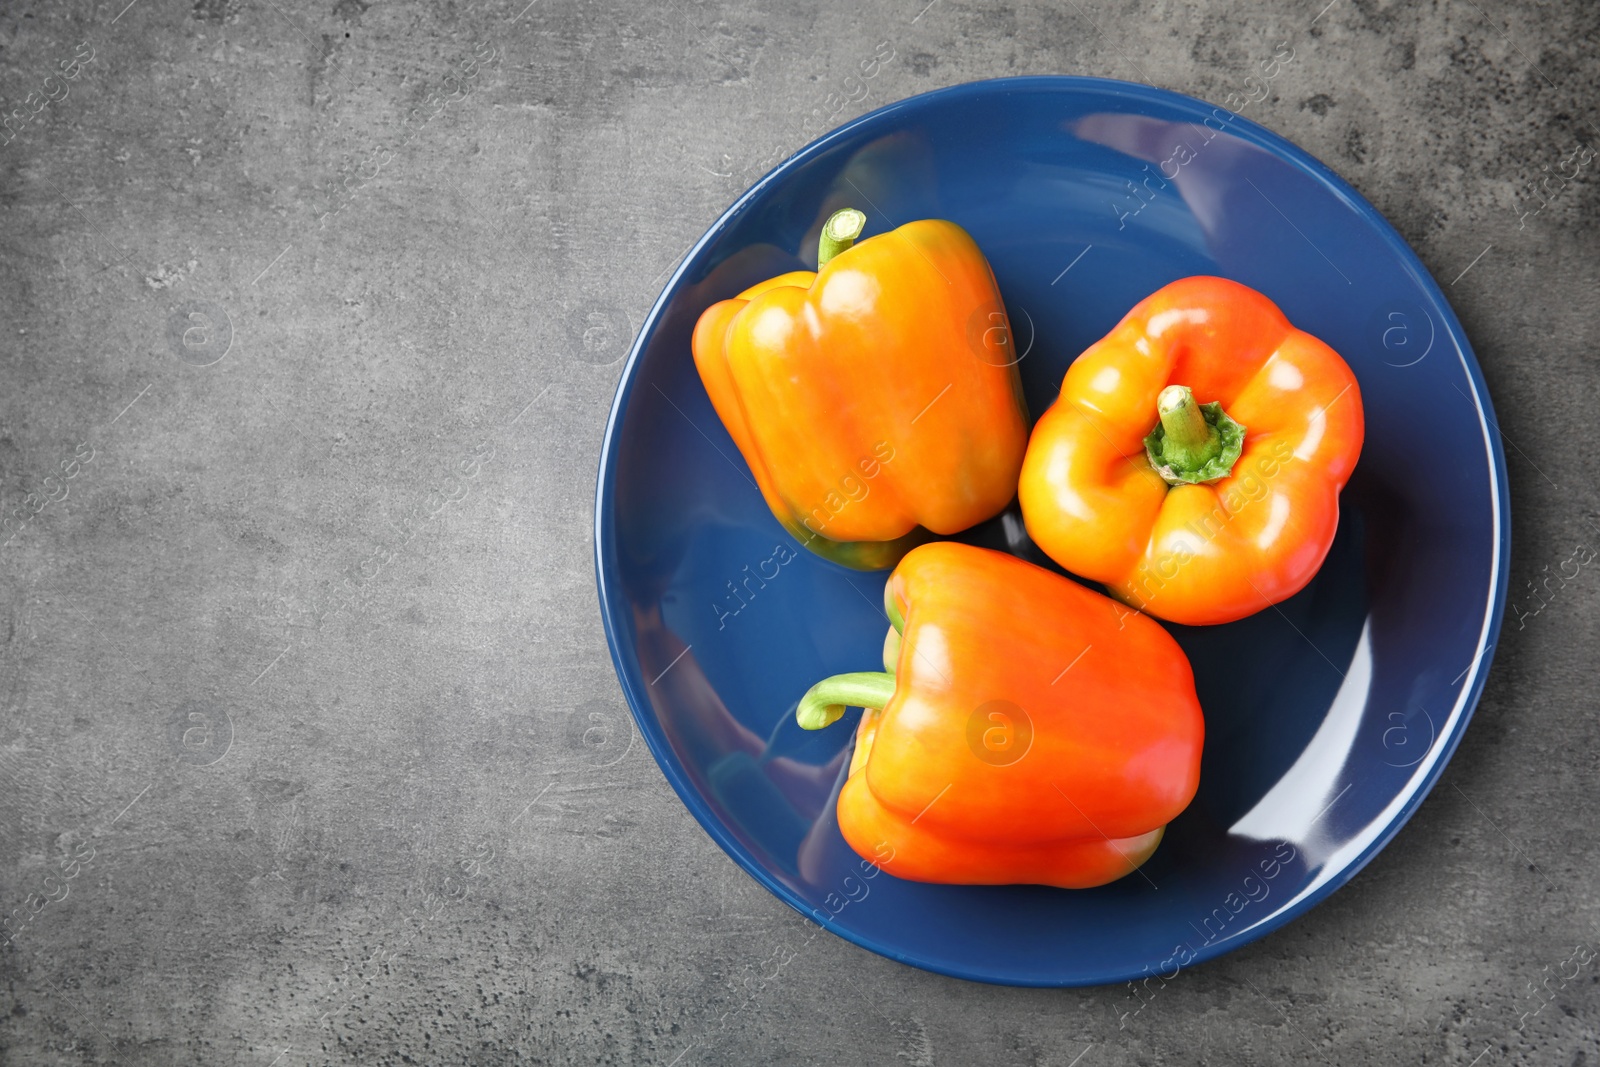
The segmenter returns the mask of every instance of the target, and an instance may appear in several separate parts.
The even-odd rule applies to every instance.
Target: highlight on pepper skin
[[[852,706],[865,708],[836,808],[844,839],[864,858],[881,841],[893,850],[883,869],[903,879],[958,884],[1032,883],[1079,889],[1104,884],[1131,873],[1156,850],[1165,826],[1191,802],[1197,787],[1204,726],[1191,668],[1181,649],[1160,625],[1068,579],[1010,555],[952,542],[935,542],[910,551],[885,586],[885,609],[892,625],[884,643],[884,671],[837,675],[819,682],[799,701],[796,718],[805,729],[825,728]]]

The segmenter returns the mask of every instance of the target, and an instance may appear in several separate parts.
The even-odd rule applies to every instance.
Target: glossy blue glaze
[[[1509,523],[1505,465],[1484,383],[1456,318],[1424,266],[1377,212],[1325,166],[1261,127],[1191,98],[1139,85],[1064,76],[993,81],[946,89],[880,109],[814,143],[751,188],[690,252],[645,322],[624,370],[603,446],[596,511],[597,569],[603,617],[618,673],[644,739],[689,810],[738,863],[783,900],[845,938],[895,959],[963,978],[1028,985],[1089,985],[1167,973],[1259,937],[1320,901],[1371,860],[1420,803],[1459,741],[1483,685],[1504,602]],[[832,806],[857,713],[814,735],[793,725],[794,702],[815,679],[877,666],[885,622],[879,604],[885,575],[852,573],[801,551],[772,518],[699,382],[689,349],[690,330],[704,307],[772,274],[806,265],[827,215],[847,203],[869,213],[869,235],[922,216],[952,219],[970,231],[990,259],[1011,313],[1031,412],[1048,406],[1070,361],[1147,293],[1183,275],[1214,273],[1254,286],[1346,357],[1358,376],[1367,412],[1366,449],[1344,496],[1339,537],[1317,579],[1288,603],[1225,627],[1171,628],[1192,659],[1208,728],[1201,788],[1143,872],[1096,890],[921,885],[866,869],[839,837]],[[1013,515],[987,523],[964,537],[1031,555]]]

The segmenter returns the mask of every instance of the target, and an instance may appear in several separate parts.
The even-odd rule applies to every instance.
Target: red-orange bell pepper
[[[797,271],[769,279],[707,309],[696,324],[692,344],[696,365],[717,413],[741,451],[772,513],[797,540],[819,554],[862,570],[890,567],[926,533],[951,534],[991,517],[1012,501],[1027,439],[1027,420],[1005,312],[989,265],[966,231],[945,220],[924,220],[857,242],[866,216],[844,208],[824,225],[817,272]]]
[[[1350,366],[1328,345],[1292,325],[1267,297],[1243,285],[1217,277],[1190,277],[1170,284],[1138,303],[1110,333],[1079,356],[1065,376],[1059,397],[1033,430],[1018,492],[1028,534],[1050,556],[1069,571],[1104,583],[1112,594],[1147,613],[1184,624],[1219,624],[1257,612],[1300,591],[1320,568],[1337,530],[1338,498],[1358,459],[1365,433],[1360,391]]]
[[[949,541],[912,549],[889,578],[884,599],[892,627],[885,645],[885,673],[848,673],[819,682],[801,699],[796,716],[803,727],[818,729],[842,716],[846,705],[866,708],[837,807],[840,830],[855,852],[899,877],[920,881],[971,884],[1037,883],[1076,889],[1103,884],[1130,873],[1153,853],[1167,824],[1189,804],[1198,785],[1204,726],[1189,663],[1175,641],[1154,621],[1067,579],[1009,555]]]

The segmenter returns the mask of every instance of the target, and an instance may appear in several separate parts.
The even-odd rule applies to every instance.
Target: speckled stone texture
[[[1152,0],[656,3],[400,0],[16,0],[0,10],[0,89],[12,139],[0,148],[0,514],[0,715],[0,899],[12,925],[0,961],[0,1062],[22,1065],[594,1064],[1439,1064],[1469,1066],[1600,1063],[1596,674],[1600,573],[1532,588],[1597,548],[1600,161],[1533,191],[1581,147],[1600,148],[1600,7],[1578,0],[1238,0],[1210,5]],[[1285,41],[1296,57],[1244,111],[1338,169],[1392,220],[1445,287],[1481,358],[1504,432],[1513,490],[1512,608],[1478,717],[1437,789],[1391,846],[1344,890],[1280,932],[1149,992],[1016,990],[963,983],[900,966],[807,927],[728,860],[689,817],[633,731],[607,656],[593,585],[590,516],[600,437],[627,345],[677,257],[765,167],[830,127],[898,97],[999,74],[1080,73],[1144,81],[1223,102]],[[861,59],[890,55],[864,80]]]

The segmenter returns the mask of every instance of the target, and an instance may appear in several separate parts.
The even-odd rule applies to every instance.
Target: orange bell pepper
[[[1300,591],[1322,565],[1338,527],[1338,496],[1357,462],[1365,432],[1360,391],[1350,366],[1328,345],[1291,325],[1274,303],[1249,287],[1217,277],[1191,277],[1171,283],[1138,303],[1110,333],[1079,356],[1064,378],[1059,397],[1033,430],[1018,490],[1024,522],[1033,541],[1064,568],[1105,584],[1110,593],[1142,611],[1185,625],[1223,623],[1255,613]]]
[[[885,672],[836,675],[811,687],[796,709],[801,726],[815,729],[839,719],[847,705],[867,708],[858,728],[855,752],[837,803],[839,827],[854,851],[896,876],[919,881],[968,884],[1036,883],[1076,889],[1103,884],[1128,874],[1155,852],[1166,824],[1187,806],[1197,789],[1204,727],[1190,665],[1180,648],[1158,623],[1059,575],[1009,555],[952,542],[938,542],[913,549],[890,576],[884,596],[892,627],[885,645]]]
[[[927,533],[952,534],[991,517],[1011,502],[1027,441],[1027,419],[1006,316],[990,266],[968,234],[947,220],[920,220],[856,243],[866,215],[848,208],[835,213],[823,228],[818,272],[796,271],[767,280],[705,310],[691,340],[696,366],[715,409],[744,457],[774,517],[799,541],[822,556],[859,569],[889,568]]]

